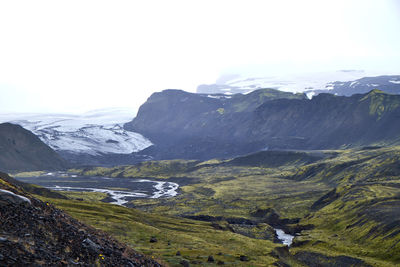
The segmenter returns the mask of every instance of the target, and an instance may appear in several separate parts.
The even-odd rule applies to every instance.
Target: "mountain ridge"
[[[271,89],[260,89],[246,95],[240,94],[211,99],[205,95],[177,92],[165,91],[153,94],[140,108],[137,116],[134,120],[124,125],[125,129],[138,132],[149,138],[155,145],[142,152],[160,159],[184,158],[189,159],[207,159],[215,157],[228,157],[241,155],[265,149],[328,149],[386,143],[390,144],[400,142],[398,137],[400,113],[399,105],[400,95],[391,95],[380,91],[374,90],[367,94],[358,94],[348,97],[323,93],[309,100],[304,94],[285,93]]]
[[[331,82],[326,85],[324,89],[305,91],[305,93],[314,95],[321,93],[328,93],[346,96],[350,96],[354,94],[363,94],[375,89],[380,90],[387,93],[394,94],[400,94],[400,75],[383,75],[381,76],[369,77],[365,77],[351,81],[345,81],[343,82],[339,81]]]
[[[359,70],[338,70],[340,71],[296,74],[289,74],[281,76],[262,76],[223,75],[217,80],[215,84],[202,84],[197,87],[197,93],[219,93],[229,95],[240,93],[248,93],[255,90],[263,88],[271,88],[289,92],[305,92],[309,98],[320,93],[328,93],[349,96],[358,93],[366,93],[373,89],[379,89],[386,92],[400,94],[400,75],[386,74],[379,72],[374,72]]]

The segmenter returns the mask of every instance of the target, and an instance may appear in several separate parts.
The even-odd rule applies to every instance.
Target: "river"
[[[84,177],[62,172],[53,172],[41,176],[27,177],[19,177],[15,179],[20,181],[38,185],[52,190],[61,191],[95,192],[106,193],[110,199],[110,203],[125,206],[130,201],[136,198],[151,198],[172,197],[177,195],[177,191],[179,187],[177,183],[155,180],[150,178],[146,179],[126,178],[94,177]]]

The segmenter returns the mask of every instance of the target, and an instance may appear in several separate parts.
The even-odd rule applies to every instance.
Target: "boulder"
[[[83,247],[87,248],[89,250],[96,253],[99,253],[101,249],[101,247],[90,239],[89,238],[85,238],[87,239],[84,239],[82,243]]]
[[[31,205],[31,201],[27,198],[23,196],[19,195],[7,190],[0,189],[0,204],[14,204],[18,205],[22,204],[27,205]]]

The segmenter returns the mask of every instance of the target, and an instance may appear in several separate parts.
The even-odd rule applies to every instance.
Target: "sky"
[[[214,83],[221,74],[236,73],[250,75],[283,75],[288,73],[326,71],[342,69],[359,69],[400,74],[400,0],[294,0],[268,1],[236,0],[130,1],[73,1],[23,1],[0,1],[0,113],[13,112],[45,112],[76,113],[108,107],[129,107],[135,110],[154,92],[169,88],[180,89],[194,92],[199,84]]]

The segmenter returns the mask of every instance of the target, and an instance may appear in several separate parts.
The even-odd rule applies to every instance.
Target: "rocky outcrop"
[[[0,189],[0,205],[6,205],[10,204],[17,205],[31,205],[31,201],[27,198],[23,196],[19,195],[7,190]]]

